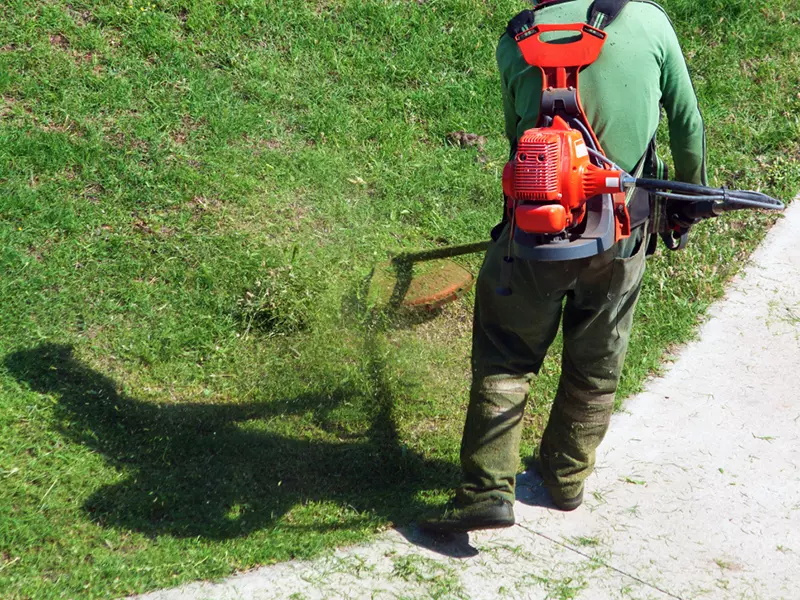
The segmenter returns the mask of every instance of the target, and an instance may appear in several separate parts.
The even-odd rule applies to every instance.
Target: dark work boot
[[[550,495],[554,505],[560,510],[567,512],[577,509],[583,503],[584,489],[584,485],[581,483],[577,494],[569,497],[565,496],[561,488],[547,484],[544,475],[540,457],[534,457],[527,461],[528,468],[534,468],[537,474],[542,478],[544,486]]]
[[[441,515],[420,520],[419,525],[422,530],[434,533],[465,533],[473,530],[505,528],[513,526],[515,522],[512,503],[504,499],[497,498],[461,506],[457,505],[444,511]]]
[[[568,512],[576,509],[583,503],[584,489],[582,484],[577,494],[572,497],[565,497],[563,493],[557,488],[552,488],[545,486],[550,494],[554,504],[560,510]]]

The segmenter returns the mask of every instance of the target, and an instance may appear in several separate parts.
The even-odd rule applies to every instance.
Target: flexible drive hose
[[[673,200],[693,202],[704,201],[713,201],[723,203],[718,207],[722,210],[732,210],[748,208],[756,208],[770,210],[780,210],[786,207],[784,203],[763,193],[752,191],[731,190],[673,181],[653,179],[636,179],[634,185],[639,188],[652,191],[665,198]],[[672,190],[667,192],[662,190]]]
[[[747,208],[773,210],[780,210],[784,208],[783,203],[766,202],[762,200],[753,200],[737,197],[731,194],[725,195],[696,195],[678,194],[660,191],[656,193],[660,196],[672,200],[692,202],[705,201],[714,201],[722,204],[718,207],[724,211],[731,210],[743,209]],[[768,197],[770,201],[774,199]]]

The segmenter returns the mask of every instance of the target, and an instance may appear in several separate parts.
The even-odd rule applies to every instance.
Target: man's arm
[[[505,133],[510,145],[510,155],[512,158],[516,149],[517,137],[517,126],[519,118],[516,112],[515,102],[503,73],[503,65],[501,62],[501,54],[504,50],[503,45],[508,43],[507,36],[503,36],[497,50],[497,58],[501,84],[501,90],[505,124]]]
[[[697,99],[680,45],[673,28],[669,27],[665,39],[665,53],[661,76],[662,103],[666,111],[669,127],[670,145],[675,167],[675,179],[683,182],[707,185],[707,178],[705,156],[705,135],[704,126]]]

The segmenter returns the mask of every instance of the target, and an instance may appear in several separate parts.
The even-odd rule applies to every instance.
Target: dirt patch
[[[0,96],[0,119],[5,117],[12,112],[15,105],[17,101],[13,98],[8,96]]]
[[[65,51],[70,48],[70,44],[68,40],[64,35],[60,34],[53,34],[55,35],[50,35],[49,39],[51,46]]]
[[[83,333],[83,337],[90,339],[96,339],[101,332],[103,331],[103,327],[98,325],[90,325]]]
[[[114,28],[110,28],[104,32],[104,37],[108,42],[109,46],[113,48],[120,46],[122,39],[122,33],[120,29]]]
[[[284,145],[281,140],[274,138],[267,139],[251,137],[246,134],[243,137],[245,144],[249,147],[254,150],[257,155],[264,150],[270,151],[283,149]]]
[[[463,149],[468,148],[476,148],[478,152],[477,162],[484,165],[488,160],[485,151],[486,137],[461,130],[459,131],[451,132],[446,135],[446,139],[451,145],[459,147]]]
[[[133,229],[138,233],[149,236],[170,237],[174,236],[177,230],[173,227],[159,226],[153,226],[137,215],[133,215]]]
[[[118,131],[105,136],[109,143],[116,148],[138,151],[144,153],[147,151],[148,147],[147,142],[130,134],[129,134]]]
[[[75,59],[76,63],[82,63],[86,64],[94,62],[97,55],[95,52],[74,52],[73,56]]]
[[[86,10],[84,11],[79,11],[70,6],[67,6],[66,11],[70,16],[75,24],[80,27],[83,27],[90,23],[94,21],[91,11]]]
[[[76,122],[70,119],[67,119],[62,122],[50,122],[41,124],[40,129],[45,132],[50,133],[70,134],[82,138],[84,137],[84,132],[80,125]]]
[[[487,141],[485,137],[472,133],[461,130],[461,131],[450,132],[446,136],[447,141],[451,144],[462,148],[475,147],[482,151],[484,148]]]
[[[94,203],[99,202],[100,198],[105,191],[104,187],[98,183],[93,183],[87,185],[84,189],[82,194],[85,199],[90,202]]]
[[[42,262],[44,257],[44,256],[39,249],[33,246],[29,246],[27,250],[27,254],[34,258],[37,262]]]
[[[156,234],[152,227],[139,217],[134,218],[133,226],[134,230],[142,234],[149,235]]]
[[[94,63],[97,57],[97,53],[90,51],[83,51],[72,49],[69,39],[61,33],[49,35],[49,40],[51,47],[68,54],[76,65],[89,64]]]
[[[293,200],[283,204],[275,209],[275,213],[280,217],[282,224],[286,231],[294,234],[300,232],[305,221],[312,212],[311,208],[297,200]]]
[[[184,145],[188,140],[191,134],[201,128],[205,122],[205,118],[195,120],[187,115],[184,115],[181,120],[181,126],[176,130],[170,133],[170,136],[173,142],[178,145]]]
[[[191,211],[196,218],[210,211],[216,210],[222,203],[219,199],[200,196],[195,196],[184,205]]]

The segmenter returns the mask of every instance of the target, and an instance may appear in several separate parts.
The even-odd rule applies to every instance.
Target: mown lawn
[[[407,523],[456,484],[458,446],[468,383],[470,298],[423,323],[376,319],[364,309],[362,285],[372,266],[395,252],[484,239],[499,214],[499,174],[506,155],[493,47],[507,20],[525,4],[508,0],[158,0],[6,0],[0,11],[0,598],[106,598],[228,573],[255,565],[311,555],[331,546],[359,541],[390,525]],[[708,127],[711,173],[716,184],[763,189],[787,200],[800,188],[800,13],[795,0],[671,0],[665,2],[683,41]],[[698,226],[689,251],[652,258],[621,394],[634,391],[673,345],[690,338],[696,321],[766,231],[770,219],[750,213]],[[557,376],[557,361],[550,359],[536,383],[524,451],[533,449]],[[448,133],[461,130],[486,137],[485,147],[462,147],[448,141]],[[480,256],[463,261],[477,268]]]

